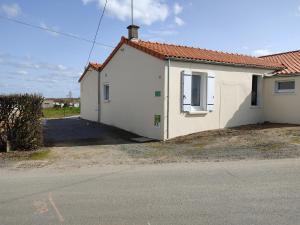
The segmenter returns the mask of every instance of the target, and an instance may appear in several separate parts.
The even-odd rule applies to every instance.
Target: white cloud
[[[41,21],[40,26],[45,29],[56,30],[57,32],[58,28],[59,27],[50,27],[43,22],[42,23]],[[46,31],[47,33],[55,37],[57,37],[60,35],[58,33],[50,31]]]
[[[15,73],[22,75],[27,75],[28,73],[28,72],[24,70],[20,70]]]
[[[0,67],[1,69],[0,74],[6,74],[0,82],[0,84],[3,83],[8,86],[0,88],[0,92],[7,94],[12,93],[41,93],[48,97],[62,97],[66,95],[70,89],[76,97],[79,95],[79,89],[78,80],[80,76],[79,73],[82,70],[61,64],[57,64],[46,62],[42,62],[34,58],[26,56],[17,56],[5,53],[0,53]]]
[[[152,23],[160,21],[162,22],[166,20],[169,14],[169,8],[167,4],[166,4],[164,0],[140,0],[134,2],[134,19],[138,22],[142,24],[149,25],[154,24]],[[124,21],[128,20],[129,23],[131,16],[131,0],[109,0],[107,6],[107,10],[108,14],[119,19],[119,20]],[[83,4],[87,4],[91,2],[97,2],[101,8],[105,5],[105,0],[82,0]]]
[[[174,6],[174,14],[177,15],[178,15],[182,12],[183,8],[179,3],[175,3]]]
[[[20,15],[22,11],[20,6],[18,4],[14,3],[12,4],[2,4],[0,9],[6,16],[11,17],[16,17]]]
[[[270,50],[266,49],[259,49],[255,50],[251,53],[255,56],[260,56],[273,54],[272,53]]]
[[[300,16],[300,6],[298,6],[296,16]]]
[[[48,72],[52,74],[62,75],[66,76],[71,77],[77,74],[79,72],[76,70],[60,64],[53,64],[45,62],[39,62],[32,58],[26,57],[18,57],[13,55],[7,54],[1,54],[0,52],[0,66],[5,67],[9,67],[17,70],[16,74],[22,74],[24,75],[29,74],[28,70],[33,71],[44,71]]]
[[[179,26],[182,26],[186,23],[179,17],[175,17],[175,20],[174,18],[175,23]]]
[[[169,29],[160,29],[158,30],[150,30],[147,32],[151,35],[160,36],[170,36],[178,34],[178,31]]]

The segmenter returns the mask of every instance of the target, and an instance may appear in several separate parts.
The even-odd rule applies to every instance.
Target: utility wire
[[[106,0],[105,3],[104,7],[103,8],[102,13],[99,20],[97,28],[93,42],[91,49],[89,53],[89,54],[88,58],[87,63],[86,65],[90,64],[89,63],[90,58],[94,48],[96,41],[97,36],[99,31],[100,26],[105,13],[106,8],[108,1],[109,0]]]
[[[132,22],[131,20],[132,24],[131,25],[135,24],[134,23],[134,13],[133,0],[131,0],[131,18]]]
[[[85,38],[81,37],[68,33],[63,32],[40,26],[32,24],[19,20],[6,17],[0,15],[0,19],[5,20],[12,22],[29,27],[54,33],[67,37],[72,38],[77,40],[86,42],[95,44],[105,47],[114,48],[114,47],[109,45],[97,42],[94,39],[93,41]]]

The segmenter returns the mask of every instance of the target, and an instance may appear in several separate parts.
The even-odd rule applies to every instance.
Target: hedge
[[[7,151],[12,150],[18,150],[23,151],[30,150],[34,150],[41,146],[43,142],[42,127],[41,119],[42,117],[42,107],[43,97],[39,95],[31,94],[18,94],[14,95],[0,95],[0,143]]]

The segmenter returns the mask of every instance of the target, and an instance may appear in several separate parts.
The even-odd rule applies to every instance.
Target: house
[[[272,122],[281,123],[300,124],[300,50],[296,51],[288,52],[265,56],[261,57],[262,59],[281,63],[285,66],[285,69],[278,71],[271,76],[266,76],[264,80],[264,99],[265,103],[264,106],[265,120]]]
[[[89,63],[79,80],[80,84],[80,100],[81,108],[80,110],[81,118],[92,121],[99,121],[100,123],[100,113],[99,109],[100,105],[100,72],[101,64],[93,63]]]
[[[299,112],[300,106],[295,106],[291,110],[281,111],[282,107],[286,108],[288,103],[281,104],[280,94],[281,89],[292,84],[282,83],[277,81],[292,78],[282,78],[284,71],[289,71],[289,66],[271,57],[260,58],[243,55],[226,53],[191,47],[144,41],[138,39],[138,27],[133,25],[128,27],[128,38],[122,37],[119,43],[102,65],[91,63],[86,69],[79,81],[81,86],[81,117],[88,120],[96,121],[123,129],[143,136],[160,140],[165,140],[184,135],[202,131],[242,125],[260,123],[265,121],[284,122],[289,122],[286,118],[294,118],[291,122],[300,123],[295,112]],[[293,97],[288,96],[294,100],[299,97],[299,89]],[[274,82],[279,84],[277,90],[273,89]],[[296,73],[292,76],[296,83]],[[272,107],[271,111],[265,107]]]
[[[42,108],[46,109],[47,108],[61,107],[62,108],[66,104],[70,107],[76,107],[76,108],[80,107],[79,101],[80,102],[79,98],[45,98],[42,104]]]
[[[42,102],[42,107],[43,109],[52,108],[54,107],[55,103],[53,99],[44,99],[43,104]]]

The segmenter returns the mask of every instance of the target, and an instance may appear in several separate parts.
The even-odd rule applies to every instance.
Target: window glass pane
[[[105,100],[109,100],[109,85],[105,85],[104,88],[104,98]]]
[[[288,81],[286,82],[278,82],[278,90],[291,90],[295,89],[295,82],[293,81]]]
[[[252,78],[252,86],[251,101],[251,105],[254,106],[259,105],[257,104],[258,102],[258,76],[255,76],[255,74]]]
[[[201,84],[201,76],[193,75],[192,78],[192,98],[191,105],[194,106],[200,106],[200,102],[201,96],[200,97],[201,90],[200,92]]]

